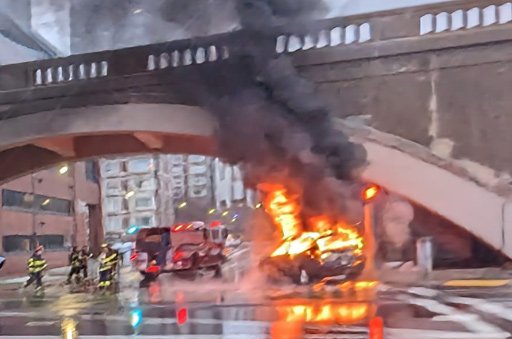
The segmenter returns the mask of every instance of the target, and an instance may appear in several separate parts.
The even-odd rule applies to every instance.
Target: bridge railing
[[[4,91],[28,88],[41,87],[81,82],[88,80],[109,77],[121,77],[173,67],[187,66],[228,59],[240,44],[243,37],[243,31],[210,36],[127,48],[89,53],[54,59],[48,59],[4,66],[0,67],[0,91]]]
[[[275,40],[275,53],[294,53],[307,50],[383,41],[405,38],[420,38],[425,35],[440,34],[464,30],[485,29],[490,26],[508,24],[512,23],[512,2],[493,0],[465,0],[459,1],[345,17],[322,20],[306,24],[302,22],[270,28],[270,38]],[[37,61],[0,67],[0,96],[6,91],[63,85],[97,79],[113,77],[120,77],[172,68],[222,61],[238,55],[241,47],[251,43],[242,29],[236,32],[129,48],[84,54],[55,59]]]
[[[299,23],[276,28],[276,53],[292,53],[300,51],[360,43],[375,42],[405,38],[421,37],[427,35],[477,29],[484,29],[490,26],[508,24],[512,22],[512,2],[493,0],[465,0],[446,3],[429,5],[344,17],[318,21],[314,23],[306,25]]]

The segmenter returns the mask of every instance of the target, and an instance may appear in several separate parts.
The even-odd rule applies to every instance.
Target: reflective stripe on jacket
[[[99,270],[101,271],[110,270],[117,264],[118,256],[116,252],[110,252],[104,257],[100,259],[100,266]]]
[[[80,267],[81,265],[80,255],[79,252],[73,252],[75,253],[71,253],[69,258],[70,264],[73,267]]]
[[[39,256],[33,256],[28,259],[27,264],[29,272],[30,273],[35,273],[40,272],[47,268],[47,265],[46,260]]]

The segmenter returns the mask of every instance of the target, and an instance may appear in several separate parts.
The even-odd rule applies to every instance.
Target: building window
[[[96,161],[90,160],[85,162],[85,170],[86,180],[91,182],[94,183],[98,183],[97,169],[97,165]]]
[[[35,236],[25,235],[9,235],[3,237],[2,241],[4,252],[8,253],[13,252],[26,252],[33,251],[37,244],[41,245],[47,250],[54,250],[65,249],[65,237],[62,235],[39,235]]]
[[[206,158],[205,156],[195,155],[190,155],[189,157],[188,155],[188,160],[189,164],[202,164],[206,162]]]
[[[139,158],[141,159],[137,159],[129,160],[127,163],[127,170],[131,173],[145,173],[149,172],[153,170],[153,166],[152,159],[148,158]]]
[[[205,166],[196,165],[193,165],[189,166],[188,174],[191,175],[206,175],[208,168]]]
[[[115,179],[109,179],[104,181],[105,191],[107,195],[120,195],[123,193],[123,189],[121,180]]]
[[[3,189],[2,194],[2,207],[10,207],[24,209],[32,209],[34,202],[34,195],[30,193],[26,193],[8,190]]]
[[[156,187],[156,183],[154,179],[152,178],[148,179],[146,179],[141,181],[139,187],[139,189],[144,189],[146,190],[151,189],[155,189]]]
[[[135,200],[135,208],[138,209],[147,209],[154,208],[154,199],[151,197],[137,197]]]
[[[53,250],[64,249],[65,247],[64,240],[65,240],[63,235],[38,235],[37,238],[39,245],[41,245],[47,250]]]
[[[71,202],[68,200],[46,197],[47,196],[36,195],[35,200],[35,208],[39,211],[47,212],[51,212],[60,214],[71,215]]]
[[[101,166],[102,177],[114,177],[120,175],[121,171],[121,162],[116,160],[104,160]]]
[[[171,157],[171,161],[173,165],[183,165],[184,161],[184,156],[182,155],[172,155]]]
[[[57,214],[70,215],[72,211],[71,207],[72,207],[71,201],[63,199],[55,198],[42,195],[36,195],[29,193],[20,192],[4,189],[2,192],[2,206],[8,208],[19,209],[32,212],[53,213]]]
[[[34,246],[33,244],[32,237],[28,236],[16,235],[11,235],[7,236],[4,236],[2,240],[3,248],[4,252],[27,252],[33,250]]]
[[[154,226],[154,220],[153,216],[141,216],[135,218],[135,224],[140,227],[150,227]]]
[[[105,228],[107,232],[118,232],[123,231],[123,229],[127,228],[128,222],[129,221],[126,217],[120,216],[113,216],[107,218]]]
[[[106,207],[107,213],[120,213],[126,210],[125,205],[125,199],[122,197],[111,197],[106,199]]]

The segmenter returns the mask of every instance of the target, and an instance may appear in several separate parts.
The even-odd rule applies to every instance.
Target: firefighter
[[[144,277],[142,281],[140,282],[139,286],[140,288],[144,288],[148,287],[151,283],[156,281],[158,277],[161,272],[161,268],[158,264],[156,258],[159,255],[157,254],[151,261],[148,266],[144,272],[140,272],[142,273]]]
[[[43,250],[43,246],[37,246],[31,257],[27,260],[27,265],[29,273],[29,279],[25,282],[24,289],[30,285],[35,281],[36,283],[36,290],[42,289],[42,276],[43,270],[47,269],[47,263],[42,257]]]
[[[80,252],[79,252],[77,247],[75,246],[74,245],[68,259],[69,260],[69,264],[71,267],[66,283],[69,284],[71,283],[71,280],[74,275],[80,275],[81,267],[81,263]]]
[[[117,275],[118,271],[119,264],[121,256],[120,255],[118,250],[111,248],[113,247],[109,244],[107,244],[107,246],[109,253],[113,256],[112,263],[112,273],[114,278]]]
[[[102,244],[102,253],[100,256],[99,279],[98,287],[101,289],[107,288],[111,286],[114,270],[116,268],[118,255],[108,244]]]
[[[81,261],[80,269],[82,272],[84,278],[87,278],[88,276],[88,259],[92,257],[92,253],[90,253],[87,246],[83,246],[80,252],[80,263]]]

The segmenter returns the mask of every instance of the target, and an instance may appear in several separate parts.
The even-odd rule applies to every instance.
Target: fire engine
[[[159,227],[142,229],[137,232],[135,247],[130,258],[134,266],[144,277],[140,287],[145,287],[147,283],[156,279],[161,273],[181,273],[185,272],[194,273],[201,270],[212,270],[217,277],[221,276],[221,265],[226,260],[223,253],[225,242],[228,235],[226,227],[219,222],[214,222],[207,226],[204,222],[196,221],[188,223],[181,223],[168,227]]]

